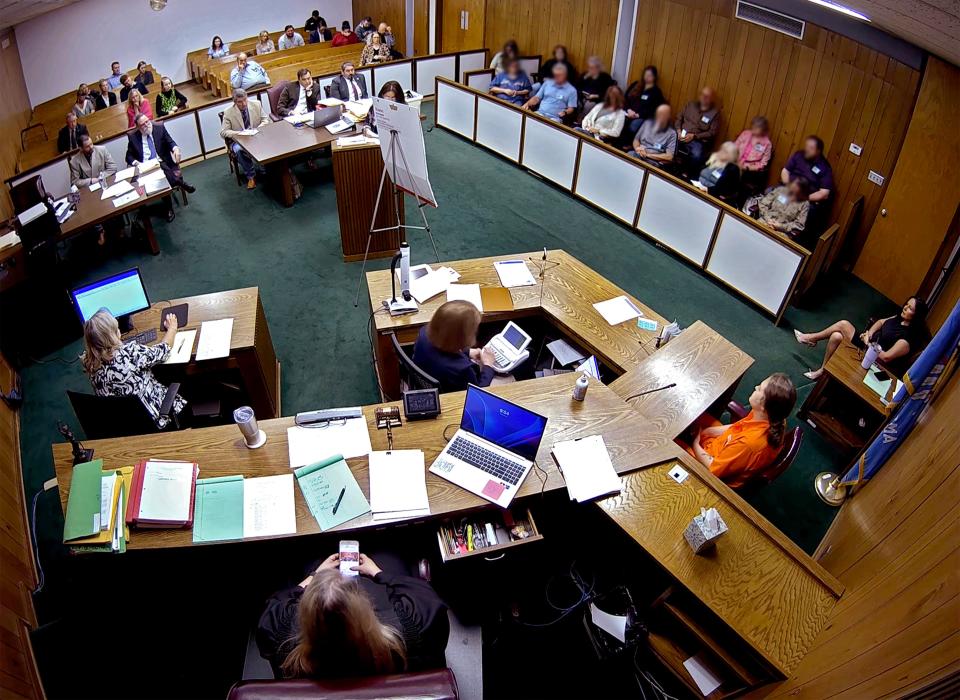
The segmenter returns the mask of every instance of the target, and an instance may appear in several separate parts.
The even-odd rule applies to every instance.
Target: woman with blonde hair
[[[361,553],[356,571],[361,575],[357,578],[340,574],[338,554],[330,555],[298,585],[274,594],[268,601],[258,625],[257,642],[261,655],[269,661],[277,678],[310,678],[359,677],[421,670],[444,665],[444,653],[450,633],[445,605],[427,581],[393,572],[404,568],[399,561],[384,571],[370,557]]]
[[[154,117],[153,110],[149,103],[138,90],[134,89],[130,91],[127,100],[127,105],[128,127],[131,128],[135,127],[137,117],[141,114],[146,114],[152,121]]]
[[[266,29],[260,31],[255,48],[256,55],[263,55],[275,52],[275,44]]]
[[[391,56],[389,48],[382,38],[379,32],[374,31],[368,36],[366,45],[362,51],[360,61],[362,66],[366,65],[386,62],[390,60]]]
[[[691,182],[699,189],[722,200],[734,199],[739,188],[740,172],[738,164],[739,150],[733,142],[727,141],[709,157],[700,175],[699,179]]]
[[[413,361],[425,372],[439,381],[441,392],[465,390],[468,384],[484,387],[489,386],[495,375],[495,356],[489,348],[475,348],[481,313],[473,304],[465,300],[447,301],[439,307],[426,327],[421,329],[414,347]]]
[[[72,110],[78,117],[82,117],[95,112],[95,104],[93,98],[91,97],[89,88],[86,83],[81,83],[78,88],[76,95],[76,100]]]
[[[173,313],[165,316],[166,331],[160,343],[152,346],[143,345],[136,342],[122,343],[118,322],[107,309],[101,309],[84,323],[84,352],[80,360],[97,396],[118,396],[135,395],[139,397],[160,429],[166,428],[169,418],[160,415],[160,409],[168,389],[154,377],[151,367],[162,362],[169,356],[177,330],[177,318]],[[174,398],[173,411],[179,415],[186,406],[186,401],[178,395]]]

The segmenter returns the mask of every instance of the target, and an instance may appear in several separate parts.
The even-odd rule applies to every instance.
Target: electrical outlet
[[[849,151],[855,155],[860,156],[862,152],[862,148],[860,145],[851,142],[849,146]]]
[[[884,177],[878,173],[870,169],[868,176],[868,180],[872,182],[877,185],[882,187],[885,181]]]

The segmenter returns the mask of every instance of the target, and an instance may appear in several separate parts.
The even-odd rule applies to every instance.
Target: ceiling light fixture
[[[871,22],[870,18],[863,14],[857,11],[840,4],[827,0],[808,0],[808,2],[815,4],[866,22]]]
[[[149,2],[151,9],[158,12],[164,10],[167,4],[167,0],[149,0]]]

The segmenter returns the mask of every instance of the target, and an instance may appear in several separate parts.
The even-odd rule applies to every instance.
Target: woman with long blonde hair
[[[166,331],[160,343],[152,346],[143,345],[136,342],[122,343],[118,322],[107,309],[101,309],[84,323],[84,352],[81,358],[82,365],[97,396],[124,396],[133,394],[139,397],[161,430],[169,424],[169,418],[160,414],[160,409],[168,389],[155,378],[150,368],[164,361],[169,355],[177,330],[177,315],[169,314],[165,317]],[[178,395],[174,398],[173,413],[180,414],[186,406],[186,401]]]
[[[154,114],[150,104],[137,89],[132,89],[129,94],[127,100],[127,105],[128,127],[131,128],[135,127],[137,117],[142,113],[152,120],[154,119]]]
[[[275,594],[269,600],[258,627],[257,642],[261,655],[269,660],[277,678],[309,678],[360,677],[421,670],[442,665],[450,628],[445,605],[427,581],[381,569],[370,557],[361,552],[357,577],[341,575],[338,554],[331,555],[298,585]],[[403,565],[398,564],[387,569],[400,569]]]

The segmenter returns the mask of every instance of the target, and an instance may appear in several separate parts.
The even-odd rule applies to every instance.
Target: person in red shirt
[[[786,430],[786,419],[792,411],[796,401],[796,390],[788,375],[781,373],[775,373],[756,386],[749,399],[751,410],[747,416],[731,425],[725,425],[708,415],[701,416],[694,427],[695,433],[690,445],[682,445],[693,456],[718,477],[734,488],[742,486],[755,475],[771,465],[782,449]]]
[[[345,20],[342,24],[341,29],[334,37],[331,44],[334,47],[342,46],[352,44],[360,43],[360,41],[356,34],[351,29],[350,22]]]

